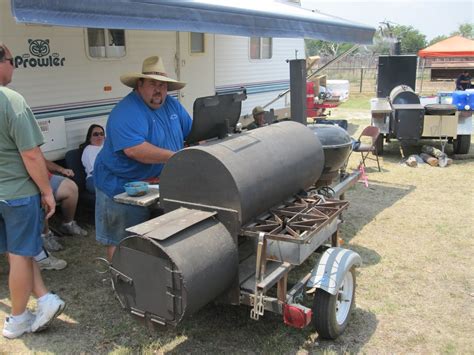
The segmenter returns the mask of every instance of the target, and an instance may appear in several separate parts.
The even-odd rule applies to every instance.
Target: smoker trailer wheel
[[[343,281],[335,295],[329,293],[322,289],[317,289],[315,295],[313,302],[313,325],[315,329],[322,338],[331,339],[335,339],[343,333],[349,321],[355,302],[356,277],[354,268],[351,268],[346,274]]]
[[[454,148],[454,153],[457,154],[468,154],[470,149],[471,139],[471,135],[458,135],[456,140],[453,142]]]

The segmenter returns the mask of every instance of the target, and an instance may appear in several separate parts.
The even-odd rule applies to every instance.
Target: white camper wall
[[[100,59],[90,58],[87,53],[84,29],[35,26],[16,24],[22,31],[17,31],[10,36],[5,36],[4,42],[9,46],[15,56],[23,56],[28,55],[28,38],[49,40],[51,53],[57,53],[60,58],[65,58],[64,66],[43,68],[19,67],[15,70],[14,78],[11,87],[23,94],[32,107],[43,107],[42,111],[50,106],[61,105],[67,106],[78,103],[91,104],[100,100],[119,98],[124,96],[131,90],[120,83],[119,76],[127,72],[140,72],[143,59],[149,55],[158,54],[162,55],[170,75],[176,77],[175,71],[174,58],[176,50],[176,36],[174,32],[126,31],[126,43],[127,53],[125,57],[114,59]],[[105,91],[104,86],[109,86],[111,90]]]
[[[262,59],[256,60],[250,59],[250,38],[232,36],[216,35],[215,40],[216,52],[216,87],[217,91],[241,87],[253,87],[249,90],[247,100],[243,102],[242,115],[250,114],[254,106],[266,104],[272,100],[281,92],[285,91],[289,86],[289,64],[285,61],[288,59],[295,59],[295,51],[298,51],[298,58],[303,59],[305,55],[303,39],[289,39],[273,38],[273,54],[271,59]],[[283,108],[289,104],[284,97],[266,109],[274,108],[275,109]]]
[[[105,125],[108,114],[118,100],[129,93],[131,89],[120,83],[119,76],[127,72],[140,72],[143,59],[151,55],[161,55],[169,75],[176,79],[175,63],[176,45],[176,33],[157,31],[126,31],[126,57],[114,59],[96,59],[88,57],[88,52],[85,29],[21,24],[16,23],[11,15],[9,1],[0,1],[0,38],[10,49],[19,62],[36,57],[29,52],[29,40],[39,40],[48,41],[50,53],[42,58],[58,58],[56,62],[64,65],[40,67],[22,63],[15,70],[13,81],[9,86],[23,95],[36,114],[37,118],[47,118],[51,120],[66,120],[67,148],[45,152],[46,158],[54,160],[63,158],[66,151],[77,147],[84,140],[88,127],[93,123]],[[64,135],[64,131],[56,133]]]

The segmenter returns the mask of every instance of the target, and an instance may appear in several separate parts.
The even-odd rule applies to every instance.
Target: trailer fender
[[[320,288],[333,295],[335,295],[344,278],[345,274],[354,266],[358,266],[362,265],[362,260],[359,254],[350,250],[338,247],[334,247],[326,250],[320,259],[317,266],[312,270],[310,279],[307,284],[307,288]]]

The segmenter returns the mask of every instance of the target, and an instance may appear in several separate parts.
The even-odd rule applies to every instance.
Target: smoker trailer
[[[417,57],[410,55],[379,56],[377,83],[377,98],[371,99],[371,124],[379,128],[380,134],[377,140],[377,154],[382,156],[384,141],[388,142],[392,139],[397,139],[403,146],[413,144],[422,139],[440,139],[443,150],[446,143],[452,143],[454,154],[468,154],[470,147],[471,135],[473,131],[472,109],[469,105],[466,108],[444,103],[440,101],[423,102],[414,91],[416,79]]]
[[[349,204],[337,198],[357,180],[358,174],[351,175],[332,188],[333,198],[321,195],[315,185],[324,171],[341,168],[325,160],[325,152],[315,128],[311,129],[300,123],[287,121],[180,150],[168,161],[160,177],[160,207],[165,211],[163,215],[127,229],[131,235],[119,244],[109,266],[114,289],[123,308],[144,320],[164,325],[176,325],[211,301],[250,306],[250,317],[257,320],[267,311],[281,314],[285,323],[301,329],[312,321],[317,331],[322,337],[334,339],[344,331],[353,307],[356,286],[354,268],[362,263],[358,253],[338,247],[338,229],[341,213]],[[316,250],[320,257],[314,268],[288,290],[288,273],[309,258]],[[304,306],[301,301],[306,295],[305,287],[314,293],[313,307]],[[330,142],[325,147],[346,147],[346,154],[350,154],[350,145]],[[234,100],[225,99],[227,107],[240,104],[238,95],[234,95]]]

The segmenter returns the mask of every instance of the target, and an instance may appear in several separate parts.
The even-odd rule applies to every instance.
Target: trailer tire
[[[384,136],[383,134],[379,134],[378,139],[377,137],[375,148],[376,146],[376,152],[375,152],[377,156],[382,156],[383,154],[384,140]]]
[[[348,270],[340,287],[335,296],[322,289],[317,289],[315,295],[313,302],[313,325],[320,337],[333,340],[343,333],[349,321],[351,313],[355,304],[355,290],[356,286],[355,267]]]
[[[468,153],[470,149],[471,139],[471,135],[458,135],[456,140],[453,142],[454,146],[454,153],[457,154],[468,154]]]
[[[448,104],[429,104],[425,106],[425,114],[428,115],[455,115],[458,108],[454,105]]]

